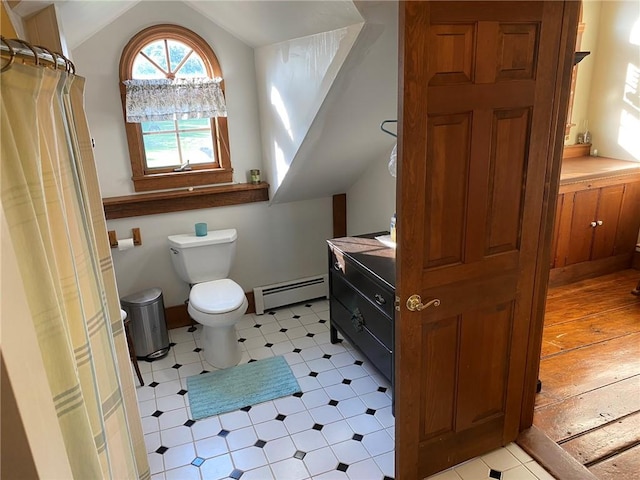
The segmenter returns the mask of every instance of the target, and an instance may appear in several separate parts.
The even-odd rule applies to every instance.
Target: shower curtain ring
[[[0,70],[0,72],[3,72],[9,69],[12,65],[16,56],[16,54],[14,50],[5,38],[4,36],[0,36],[0,42],[4,43],[8,48],[9,50],[10,57],[7,64],[3,66]]]
[[[39,66],[39,57],[37,52],[33,46],[29,43],[23,40],[14,38],[10,40],[17,42],[21,44],[27,48],[33,53],[34,57],[34,62],[36,66]]]
[[[45,52],[52,57],[54,65],[54,69],[57,70],[58,66],[58,61],[59,55],[45,47],[40,45],[33,45],[35,49],[36,48],[40,49]]]

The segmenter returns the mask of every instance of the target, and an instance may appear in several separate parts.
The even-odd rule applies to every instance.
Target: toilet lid
[[[216,314],[226,313],[237,309],[241,306],[244,300],[245,296],[244,292],[240,286],[232,280],[228,279],[222,279],[195,284],[192,288],[189,297],[190,306],[203,313]]]

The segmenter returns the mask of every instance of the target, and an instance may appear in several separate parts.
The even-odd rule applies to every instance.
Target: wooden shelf
[[[171,191],[147,193],[124,196],[103,198],[103,206],[107,220],[163,213],[191,210],[265,201],[269,200],[268,192],[269,184],[265,182],[257,184],[246,183]]]

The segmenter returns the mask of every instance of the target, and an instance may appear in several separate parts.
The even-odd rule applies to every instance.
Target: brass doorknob
[[[420,295],[415,294],[410,296],[407,300],[406,305],[408,310],[413,311],[421,311],[431,306],[436,307],[440,305],[440,300],[436,298],[431,300],[425,304],[423,304]]]

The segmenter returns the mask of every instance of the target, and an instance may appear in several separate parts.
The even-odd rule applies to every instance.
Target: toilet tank
[[[207,236],[197,236],[193,233],[168,236],[170,256],[175,270],[183,281],[192,284],[227,278],[235,256],[237,233],[234,229],[208,231]]]

